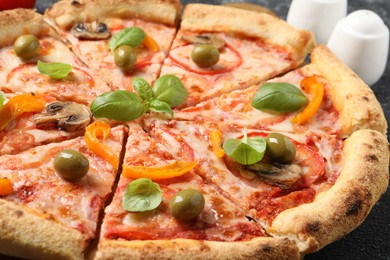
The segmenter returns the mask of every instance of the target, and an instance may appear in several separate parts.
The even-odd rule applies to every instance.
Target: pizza
[[[327,47],[315,44],[313,33],[293,28],[264,8],[258,12],[227,6],[189,4],[183,9],[179,0],[110,0],[76,1],[62,0],[52,6],[42,15],[26,8],[0,12],[0,23],[3,37],[0,41],[0,230],[0,254],[24,258],[62,259],[301,259],[304,255],[317,251],[345,235],[363,222],[388,185],[389,151],[386,137],[387,125],[382,108],[370,88],[349,68],[340,62]]]

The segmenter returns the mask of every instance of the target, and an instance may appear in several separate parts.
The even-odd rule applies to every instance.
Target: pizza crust
[[[200,4],[188,4],[184,10],[183,19],[181,23],[181,30],[208,32],[220,32],[231,33],[247,37],[261,38],[270,43],[286,47],[293,53],[293,60],[296,61],[296,65],[302,63],[308,53],[313,49],[315,42],[312,32],[297,29],[289,25],[284,21],[271,15],[264,13],[260,13],[224,6]]]
[[[294,208],[286,210],[279,214],[268,229],[268,233],[276,237],[286,237],[295,240],[303,253],[310,253],[320,249],[332,242],[344,236],[362,223],[367,216],[371,209],[385,191],[388,185],[389,175],[389,147],[385,136],[374,130],[360,130],[352,134],[345,142],[343,150],[345,156],[342,171],[334,186],[327,191],[318,194],[312,203],[304,204]]]
[[[65,227],[65,226],[50,220],[41,217],[31,210],[21,205],[15,203],[0,199],[0,252],[4,254],[25,258],[54,259],[81,259],[83,251],[86,245],[86,238],[77,230]]]
[[[354,132],[360,129],[371,129],[376,130],[386,135],[387,130],[387,123],[381,106],[370,87],[365,84],[354,72],[335,57],[327,47],[323,46],[317,46],[311,54],[311,66],[321,73],[329,82],[331,98],[335,107],[339,111],[342,124],[342,133],[343,137],[348,137]]]
[[[95,257],[96,260],[111,259],[168,259],[247,259],[300,259],[300,255],[295,243],[287,239],[272,238],[266,237],[262,237],[253,239],[249,241],[241,242],[229,242],[201,241],[185,239],[134,241],[104,240],[100,242],[98,250]]]
[[[154,22],[162,23],[171,26],[175,26],[178,22],[181,9],[181,5],[180,0],[145,0],[141,1],[137,0],[80,0],[76,1],[72,0],[64,0],[55,4],[46,10],[45,15],[55,21],[57,25],[63,29],[69,29],[74,23],[90,21],[112,17],[129,18],[138,18]]]
[[[49,34],[50,30],[49,26],[43,21],[43,16],[30,9],[14,9],[0,12],[0,48],[13,44],[16,39],[21,35],[26,34],[30,34],[34,35],[38,37],[43,36]]]

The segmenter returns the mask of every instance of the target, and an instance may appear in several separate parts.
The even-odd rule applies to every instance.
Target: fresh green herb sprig
[[[144,40],[146,36],[146,34],[141,28],[133,26],[134,27],[129,27],[122,30],[115,34],[110,40],[108,44],[109,50],[113,51],[118,47],[123,45],[127,45],[132,47],[133,48],[134,48],[141,44]]]
[[[146,112],[150,110],[158,112],[168,113],[172,118],[174,113],[171,108],[179,105],[183,103],[187,96],[187,91],[180,80],[180,79],[173,75],[165,75],[156,80],[153,88],[143,78],[134,78],[132,85],[137,94],[124,90],[120,90],[112,92],[108,92],[98,96],[91,104],[91,110],[94,116],[98,118],[107,118],[120,121],[128,121],[136,119]]]
[[[139,178],[129,183],[126,187],[123,198],[122,203],[124,209],[131,212],[142,212],[152,210],[158,207],[162,201],[162,192],[158,184],[153,182],[149,179],[145,178]]]
[[[37,67],[40,73],[48,76],[55,79],[61,79],[67,77],[73,68],[72,65],[61,63],[53,62],[55,63],[46,63],[39,60],[38,59]]]
[[[264,156],[266,149],[266,140],[261,137],[248,137],[246,128],[244,128],[244,137],[241,139],[228,139],[224,142],[223,147],[225,153],[241,164],[246,165],[250,165],[255,163],[261,160]]]
[[[306,96],[295,86],[291,84],[287,83],[271,82],[266,83],[257,91],[252,100],[252,106],[259,110],[266,110],[279,112],[284,113],[294,112],[297,111],[307,104],[308,100]]]

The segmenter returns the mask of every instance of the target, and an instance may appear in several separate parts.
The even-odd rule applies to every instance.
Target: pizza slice
[[[127,259],[154,258],[156,254],[165,259],[180,259],[184,257],[193,257],[198,259],[214,257],[221,258],[230,257],[248,259],[256,257],[268,258],[293,259],[299,258],[297,247],[287,239],[269,238],[263,231],[261,226],[257,223],[248,219],[242,209],[221,194],[214,185],[203,180],[196,165],[195,157],[196,153],[190,145],[175,135],[169,136],[181,143],[180,148],[172,152],[149,136],[138,124],[130,123],[129,128],[129,133],[121,176],[113,200],[106,209],[101,232],[96,259],[107,259],[120,258]],[[181,176],[173,177],[181,170]],[[166,131],[167,136],[173,134]]]
[[[300,65],[314,46],[314,38],[310,32],[296,29],[290,26],[282,20],[268,14],[252,12],[229,7],[200,4],[187,4],[182,19],[181,26],[176,36],[168,57],[164,62],[161,74],[174,74],[182,80],[189,93],[189,97],[182,107],[193,106],[204,100],[238,89],[242,89],[288,71]]]
[[[184,143],[191,144],[198,164],[198,174],[204,179],[215,185],[220,192],[244,210],[245,214],[262,225],[271,237],[286,238],[294,240],[303,254],[314,252],[356,228],[365,218],[373,206],[386,189],[388,182],[388,173],[389,153],[385,136],[377,131],[369,129],[357,130],[343,142],[340,135],[320,135],[309,130],[303,134],[273,132],[235,127],[221,123],[203,123],[146,119],[143,123],[152,137],[176,154],[180,154]]]
[[[311,63],[288,73],[283,76],[266,81],[259,85],[254,85],[246,89],[234,91],[203,102],[195,106],[186,108],[175,112],[175,119],[180,120],[218,123],[223,122],[232,126],[283,132],[298,133],[316,132],[320,134],[342,134],[345,138],[357,130],[366,128],[373,129],[385,134],[387,130],[387,125],[383,111],[372,90],[347,67],[343,64],[324,46],[318,46],[311,52]],[[304,102],[298,108],[295,101],[302,98]],[[315,86],[310,90],[304,89],[306,84]],[[296,120],[299,113],[300,119]]]
[[[149,0],[140,2],[135,0],[112,0],[108,1],[100,0],[88,1],[84,0],[78,1],[64,0],[55,4],[47,10],[45,14],[62,37],[68,41],[73,51],[87,64],[115,89],[121,89],[132,90],[132,77],[142,77],[151,84],[158,78],[163,60],[167,54],[176,31],[176,27],[181,9],[181,4],[179,0],[169,1],[161,1]]]
[[[81,259],[90,241],[96,237],[99,214],[112,188],[117,172],[118,164],[112,158],[119,157],[124,137],[124,127],[120,126],[110,129],[108,125],[101,123],[94,123],[88,127],[86,136],[77,138],[59,143],[45,145],[33,148],[16,155],[6,155],[0,156],[0,181],[1,185],[0,210],[1,214],[0,245],[0,252],[9,255],[26,258],[53,259]],[[103,147],[109,147],[112,154],[108,156],[98,152]]]
[[[25,9],[17,9],[13,10],[0,12],[1,30],[3,36],[0,41],[0,60],[1,64],[0,75],[0,90],[6,93],[22,93],[27,94],[32,93],[43,96],[45,95],[53,97],[60,101],[71,101],[89,105],[95,97],[100,94],[111,90],[111,88],[84,65],[59,39],[58,35],[43,21],[43,16],[31,10]]]

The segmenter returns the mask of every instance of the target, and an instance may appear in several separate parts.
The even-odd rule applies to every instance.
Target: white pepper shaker
[[[350,14],[345,18],[339,21],[331,35],[327,45],[337,57],[353,70],[357,74],[370,86],[380,79],[385,70],[389,51],[389,30],[379,15],[369,10],[359,10]]]
[[[312,31],[315,34],[316,42],[326,44],[334,28],[338,21],[346,16],[347,12],[347,0],[293,0],[290,7],[287,17],[287,22],[291,25],[295,27]]]

